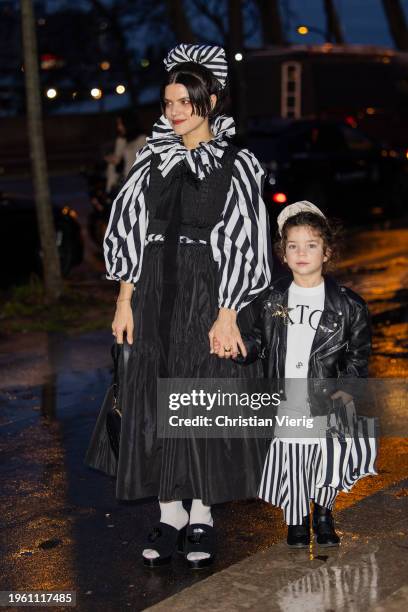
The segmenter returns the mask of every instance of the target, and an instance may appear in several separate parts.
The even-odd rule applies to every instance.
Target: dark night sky
[[[393,46],[384,14],[381,0],[335,0],[335,4],[340,17],[347,43],[375,44],[380,45]],[[283,19],[289,17],[290,21],[291,41],[302,43],[322,42],[322,37],[318,34],[310,34],[306,37],[301,36],[296,33],[296,26],[302,23],[319,28],[323,30],[325,26],[325,21],[323,9],[323,0],[281,0]],[[89,3],[85,0],[39,0],[52,10],[64,4],[71,6],[75,4],[85,6]],[[408,0],[401,0],[407,18],[408,20]],[[257,47],[260,41],[253,38],[252,44]],[[189,0],[185,0],[185,7],[189,13]]]
[[[371,44],[393,46],[384,14],[381,0],[336,0],[336,5],[347,42],[354,43]],[[303,23],[324,29],[325,22],[323,10],[323,0],[283,0],[282,5],[287,4],[290,8],[299,18],[299,23]],[[310,34],[307,38],[309,42],[322,42],[322,36]],[[306,42],[306,38],[295,34],[292,38],[292,41]],[[408,0],[402,0],[402,5],[408,20]]]
[[[335,0],[346,42],[353,44],[368,44],[394,47],[389,31],[381,0]],[[296,27],[303,24],[325,31],[325,17],[323,5],[323,0],[281,0],[281,8],[282,18],[286,26],[290,41],[294,44],[302,44],[323,43],[324,39],[321,34],[311,32],[306,36],[297,35]],[[216,33],[208,20],[201,16],[197,18],[192,12],[190,0],[184,0],[184,5],[196,31],[205,31],[211,38],[216,39]],[[67,6],[79,5],[84,7],[89,5],[87,0],[37,0],[42,7],[52,11]],[[136,35],[133,31],[129,43],[137,49],[138,55],[143,54],[147,43],[150,39],[150,33],[147,37],[145,29],[142,25]],[[127,93],[119,98],[117,95],[106,96],[103,103],[106,108],[120,107],[129,103]],[[100,106],[99,102],[91,100],[75,104],[76,111],[89,112]],[[140,102],[148,102],[157,98],[156,87],[141,90]],[[260,34],[256,34],[246,42],[249,47],[257,47],[261,46]],[[408,21],[408,0],[401,0],[406,16]],[[60,107],[58,112],[64,112],[64,108]]]

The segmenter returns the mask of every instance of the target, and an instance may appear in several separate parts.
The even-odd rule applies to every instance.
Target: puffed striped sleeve
[[[248,304],[271,283],[272,251],[268,215],[262,197],[262,191],[264,172],[255,156],[247,150],[241,150],[237,155],[233,168],[232,179],[221,221],[215,226],[211,234],[211,243],[213,255],[219,270],[219,306],[239,311]]]
[[[144,194],[149,182],[151,155],[151,150],[145,145],[138,153],[124,185],[113,203],[108,226],[104,238],[104,254],[107,273],[106,278],[116,280],[135,283],[139,278],[141,270],[145,240],[148,223],[148,213],[146,208]]]

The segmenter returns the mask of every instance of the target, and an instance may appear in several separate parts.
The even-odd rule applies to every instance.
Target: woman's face
[[[202,126],[209,118],[203,117],[193,114],[192,104],[191,104],[187,88],[183,85],[178,83],[174,83],[166,86],[164,95],[165,111],[165,116],[169,121],[175,133],[180,136],[184,136]],[[216,100],[216,96],[212,95],[211,100],[214,107]]]
[[[293,272],[303,276],[313,275],[322,270],[323,265],[328,259],[325,252],[323,239],[319,233],[311,227],[306,225],[288,228],[285,253],[285,261]]]

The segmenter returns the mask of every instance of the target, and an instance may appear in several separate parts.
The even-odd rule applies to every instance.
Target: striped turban
[[[213,74],[221,84],[222,88],[225,88],[228,70],[224,48],[217,46],[180,44],[169,51],[167,56],[164,60],[166,70],[169,71],[178,64],[186,62],[194,62],[200,64],[212,72]]]

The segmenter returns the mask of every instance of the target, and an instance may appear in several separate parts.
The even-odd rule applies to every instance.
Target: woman
[[[117,475],[116,495],[121,499],[134,499],[152,496],[159,497],[161,515],[160,522],[149,535],[143,554],[144,563],[152,567],[169,562],[187,524],[186,556],[190,567],[197,568],[211,563],[214,556],[214,538],[211,504],[255,496],[265,454],[257,440],[191,439],[156,439],[156,377],[209,378],[256,377],[263,375],[258,365],[249,366],[244,372],[229,358],[245,352],[240,331],[250,328],[254,319],[250,303],[269,284],[271,251],[267,214],[261,196],[263,170],[250,151],[236,149],[229,141],[235,132],[233,119],[222,114],[226,93],[227,66],[223,48],[181,44],[171,51],[165,60],[167,78],[161,90],[162,116],[139,154],[123,188],[115,201],[105,239],[105,256],[109,278],[121,281],[112,329],[118,343],[122,343],[124,333],[132,346],[124,396],[121,440],[118,464],[111,466],[106,438],[94,439],[88,452],[87,464]],[[182,499],[192,499],[190,517],[183,506]]]

